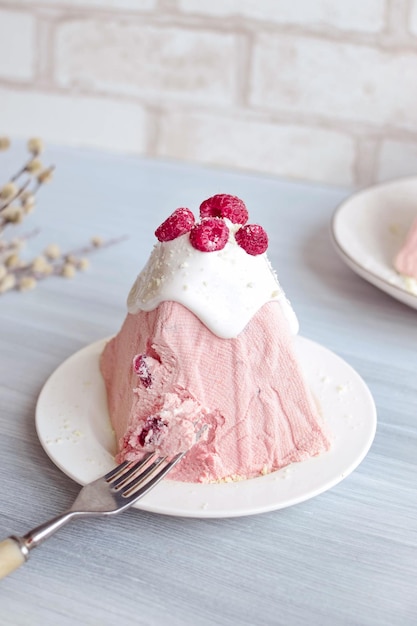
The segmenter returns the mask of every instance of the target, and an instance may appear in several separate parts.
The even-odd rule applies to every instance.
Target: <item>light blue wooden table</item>
[[[174,209],[184,205],[196,210],[201,200],[219,191],[239,195],[247,202],[253,220],[262,224],[270,234],[269,256],[298,315],[302,334],[333,350],[352,365],[369,385],[377,406],[379,422],[376,438],[369,454],[356,471],[332,490],[292,508],[250,517],[223,519],[183,519],[132,510],[117,518],[74,523],[33,553],[28,563],[0,584],[0,623],[6,625],[150,625],[191,626],[340,625],[411,626],[417,622],[417,312],[396,301],[359,278],[338,259],[329,240],[329,220],[334,209],[351,191],[178,164],[113,156],[87,151],[53,148],[46,155],[58,166],[54,182],[42,192],[37,209],[24,228],[41,227],[41,234],[29,244],[33,255],[52,240],[67,248],[77,247],[93,235],[111,237],[128,233],[129,240],[91,256],[92,269],[70,281],[51,277],[32,292],[10,294],[0,298],[0,456],[1,478],[0,536],[23,532],[70,505],[79,487],[55,467],[42,449],[35,432],[34,414],[37,397],[46,379],[63,360],[83,346],[117,331],[124,317],[127,292],[150,252],[155,227]],[[24,151],[1,155],[0,171],[8,173]]]

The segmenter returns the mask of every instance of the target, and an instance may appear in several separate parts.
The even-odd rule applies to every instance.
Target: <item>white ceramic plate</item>
[[[363,278],[403,303],[417,309],[417,281],[405,277],[397,273],[393,266],[393,260],[405,239],[406,234],[417,214],[417,178],[413,177],[394,181],[366,189],[352,196],[340,205],[334,214],[331,227],[333,242],[337,251],[348,266]]]
[[[315,496],[337,484],[358,466],[370,448],[376,430],[376,410],[370,391],[357,373],[339,357],[314,342],[298,337],[296,347],[308,383],[321,406],[324,418],[334,438],[332,449],[319,457],[295,464],[266,476],[239,482],[218,484],[189,484],[166,479],[136,504],[136,508],[163,514],[203,518],[243,516],[287,507]],[[94,480],[114,467],[115,438],[109,422],[104,384],[99,370],[99,357],[106,340],[102,340],[86,347],[69,358],[48,379],[39,397],[36,410],[36,425],[39,438],[47,454],[62,471],[82,485]]]

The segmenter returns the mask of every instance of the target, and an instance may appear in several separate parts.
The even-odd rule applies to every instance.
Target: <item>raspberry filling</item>
[[[153,416],[149,416],[146,420],[146,423],[142,430],[138,436],[138,440],[139,444],[143,447],[148,444],[148,445],[157,446],[162,436],[166,430],[168,425],[157,415]]]
[[[152,383],[152,377],[147,362],[147,356],[143,354],[139,354],[134,357],[133,362],[133,368],[139,379],[145,388],[151,387]]]

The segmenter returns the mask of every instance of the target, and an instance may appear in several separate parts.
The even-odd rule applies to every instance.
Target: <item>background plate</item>
[[[348,266],[363,278],[403,303],[417,309],[417,281],[407,279],[396,272],[393,266],[393,260],[400,248],[413,221],[417,216],[417,177],[412,177],[391,182],[364,190],[352,196],[339,206],[333,217],[331,228],[333,242],[337,251]]]
[[[339,357],[318,344],[301,337],[296,337],[296,348],[307,382],[320,404],[324,418],[333,436],[332,449],[324,454],[261,477],[233,483],[213,484],[184,483],[166,479],[135,505],[136,508],[163,514],[203,518],[243,516],[287,507],[317,495],[337,484],[358,466],[370,448],[376,430],[376,410],[370,391],[357,373]],[[63,363],[48,379],[39,397],[36,410],[36,425],[39,438],[46,452],[55,464],[66,474],[82,485],[94,480],[114,467],[115,439],[108,417],[105,388],[99,369],[99,358],[106,340],[100,340],[76,353]]]

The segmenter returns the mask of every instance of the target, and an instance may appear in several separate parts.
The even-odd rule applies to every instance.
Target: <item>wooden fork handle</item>
[[[9,537],[1,542],[0,543],[0,579],[5,577],[14,571],[19,567],[27,560],[27,556],[25,556],[25,552],[18,540],[12,537]]]

